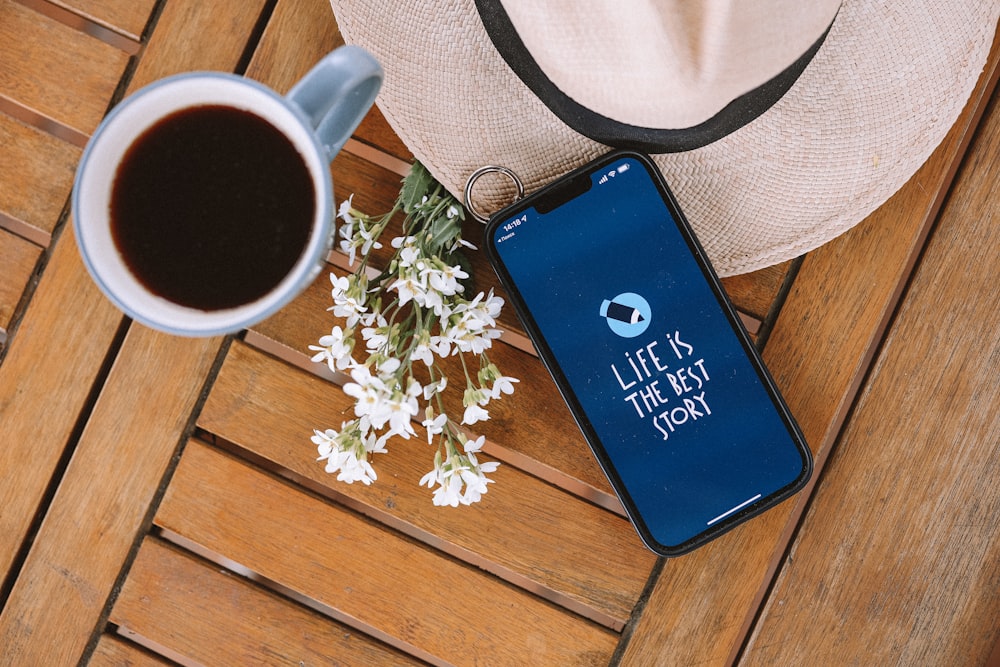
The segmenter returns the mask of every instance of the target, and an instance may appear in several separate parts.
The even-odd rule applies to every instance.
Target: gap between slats
[[[251,545],[241,538],[233,544],[213,527],[217,511],[224,510],[227,502],[241,502],[234,499],[223,500],[222,492],[209,491],[210,499],[196,499],[197,490],[222,471],[208,472],[203,466],[223,465],[227,479],[232,480],[236,470],[245,470],[266,487],[265,496],[284,495],[284,503],[292,502],[298,511],[321,512],[343,518],[342,528],[355,539],[367,536],[358,545],[360,561],[350,567],[360,567],[367,557],[364,552],[376,548],[367,539],[380,534],[391,543],[390,548],[409,552],[417,558],[416,570],[443,567],[453,577],[460,573],[458,589],[484,586],[494,613],[502,607],[506,613],[516,614],[521,604],[528,605],[524,612],[530,616],[537,614],[556,626],[543,625],[537,629],[542,633],[552,633],[557,626],[569,634],[556,639],[545,651],[558,651],[558,647],[601,652],[608,648],[614,633],[567,610],[483,572],[463,561],[441,553],[339,504],[334,504],[202,442],[192,441],[188,445],[173,485],[174,497],[170,493],[156,516],[153,535],[257,583],[270,590],[400,650],[435,664],[447,659],[446,652],[458,650],[453,646],[438,657],[442,638],[433,628],[435,610],[425,620],[428,624],[421,630],[410,628],[415,634],[400,631],[408,626],[384,608],[368,611],[350,596],[352,592],[349,588],[342,592],[338,584],[329,582],[319,587],[318,595],[303,592],[303,581],[326,567],[311,560],[306,572],[292,565],[296,558],[312,559],[311,553],[322,540],[314,535],[296,546],[290,559],[268,570],[256,567],[253,562],[272,564],[270,553],[279,547],[275,542]],[[514,655],[538,649],[512,646],[494,637],[495,650],[504,647]],[[335,560],[347,555],[346,547],[336,541],[323,544],[334,550],[329,556]],[[491,597],[499,591],[508,591],[514,606],[509,609]],[[468,630],[473,633],[482,632],[493,620],[480,617]],[[229,519],[238,524],[249,520],[250,511],[245,506]],[[414,582],[417,589],[427,589],[426,580],[419,579]],[[375,587],[392,585],[383,576]],[[261,527],[277,519],[272,511]],[[186,510],[196,506],[203,508],[195,515]],[[409,600],[402,607],[411,609],[416,600]],[[188,459],[188,470],[184,473],[184,459]],[[189,456],[202,457],[197,464]],[[584,644],[572,644],[571,636]],[[522,619],[514,625],[523,625],[528,621]],[[507,629],[499,634],[509,634],[515,630]],[[287,575],[287,580],[271,581]]]
[[[388,447],[396,454],[379,463],[379,482],[370,487],[337,483],[315,461],[315,448],[308,443],[309,426],[329,410],[348,410],[351,399],[324,381],[292,369],[279,360],[238,342],[233,348],[200,417],[198,440],[215,443],[216,448],[324,499],[355,511],[414,539],[492,573],[520,587],[613,629],[622,628],[655,558],[643,548],[627,520],[586,502],[547,480],[542,480],[513,466],[504,466],[497,472],[497,490],[485,496],[481,514],[475,507],[452,511],[456,518],[448,519],[448,509],[430,508],[430,497],[415,484],[422,473],[423,438],[393,440]],[[509,518],[537,523],[514,529]],[[558,517],[575,516],[575,521],[561,529]],[[486,531],[482,540],[474,536],[479,529]]]
[[[241,564],[203,547],[199,544],[167,529],[155,527],[152,535],[233,573],[264,589],[294,602],[370,637],[431,664],[448,666],[431,655],[414,646],[405,643],[393,636],[336,609],[300,593]],[[153,645],[143,638],[133,633],[121,635],[183,664],[190,664],[174,652],[162,650],[159,644]]]
[[[65,8],[43,0],[15,0],[20,4],[76,30],[106,43],[132,56],[136,55],[141,49],[141,42],[117,30],[99,23]]]
[[[616,496],[604,492],[541,461],[517,451],[504,447],[494,440],[488,437],[482,450],[487,454],[558,487],[588,502],[624,517],[625,511]],[[326,365],[312,361],[308,355],[250,329],[245,335],[244,342],[293,366],[341,386],[349,380],[346,376],[330,371]],[[533,354],[530,343],[524,338],[529,349],[525,350],[520,344],[515,343],[511,346],[526,352]],[[522,339],[518,334],[505,332],[504,337]]]
[[[215,446],[299,487],[375,521],[384,526],[452,557],[496,576],[525,591],[620,633],[625,626],[625,622],[553,588],[536,582],[506,566],[437,536],[432,532],[414,527],[389,512],[380,511],[375,507],[337,492],[331,487],[318,484],[249,452],[238,445],[206,432],[199,432],[198,437],[206,442],[214,442]],[[237,563],[230,561],[223,556],[206,550],[178,535],[160,528],[159,536],[215,563],[253,580],[318,611],[326,612],[303,597]]]

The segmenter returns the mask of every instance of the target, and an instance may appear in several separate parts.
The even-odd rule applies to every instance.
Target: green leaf
[[[420,205],[423,198],[433,187],[436,182],[431,174],[419,161],[415,161],[409,173],[403,180],[403,184],[399,196],[399,200],[403,207],[403,211],[408,214],[412,213],[416,207]]]

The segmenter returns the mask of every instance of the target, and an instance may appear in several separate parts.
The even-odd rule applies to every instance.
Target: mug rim
[[[146,85],[119,102],[102,120],[85,147],[75,175],[71,203],[76,241],[87,270],[100,289],[117,307],[134,320],[160,331],[179,336],[211,336],[235,333],[272,315],[298,295],[319,273],[333,240],[333,185],[330,170],[330,160],[309,119],[293,102],[262,83],[237,74],[209,71],[193,71],[165,77]],[[110,234],[110,214],[105,214],[97,229],[85,220],[88,199],[110,200],[106,190],[113,185],[120,161],[134,141],[163,118],[180,110],[205,105],[222,105],[251,112],[277,127],[296,147],[313,178],[316,208],[307,244],[298,260],[280,282],[258,299],[233,307],[215,310],[203,310],[177,304],[150,291],[128,269],[114,243],[110,244],[115,257],[98,261],[91,246],[94,234]],[[220,84],[219,89],[171,104],[129,129],[127,141],[108,147],[110,130],[124,114],[132,113],[155,95],[165,95],[173,88],[187,87],[193,82]],[[101,177],[87,168],[101,150],[114,157],[112,173],[103,175],[110,183],[103,193],[88,192],[88,183]],[[290,117],[278,124],[273,104],[263,111],[258,104],[228,99],[223,91],[234,91],[233,85],[251,91],[249,96],[262,95]],[[303,132],[290,137],[287,129],[293,118]],[[95,185],[101,187],[103,179]]]

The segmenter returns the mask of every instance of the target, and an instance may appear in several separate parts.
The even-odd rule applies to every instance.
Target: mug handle
[[[372,55],[360,47],[348,45],[335,49],[318,62],[307,74],[294,85],[287,95],[287,99],[300,108],[309,119],[331,162],[360,123],[374,102],[384,77],[382,68]]]

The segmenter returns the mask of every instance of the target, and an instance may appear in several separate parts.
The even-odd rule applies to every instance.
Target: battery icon
[[[624,163],[618,167],[616,171],[620,174],[626,171],[631,167],[628,163]]]

